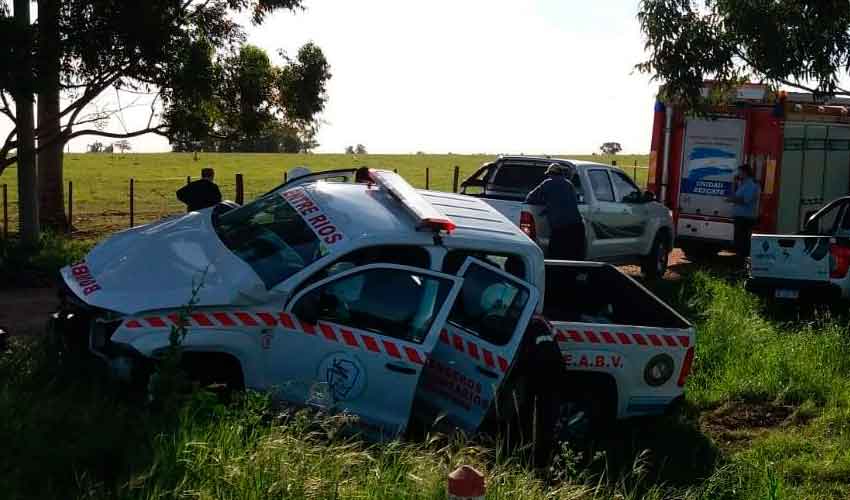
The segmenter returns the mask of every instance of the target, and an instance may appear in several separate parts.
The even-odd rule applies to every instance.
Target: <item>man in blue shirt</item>
[[[546,206],[545,212],[550,228],[550,236],[547,256],[552,259],[573,260],[583,260],[585,256],[585,229],[583,220],[578,210],[578,198],[573,184],[568,180],[567,176],[572,176],[572,168],[553,162],[546,170],[547,177],[527,195],[525,203]]]
[[[734,204],[733,212],[734,224],[734,242],[737,255],[740,259],[744,259],[750,255],[750,245],[753,229],[758,220],[758,205],[760,194],[760,189],[753,177],[751,168],[746,164],[741,164],[738,169],[738,182],[736,192],[728,200]]]

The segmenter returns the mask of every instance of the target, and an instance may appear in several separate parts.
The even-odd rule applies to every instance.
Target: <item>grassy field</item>
[[[282,414],[257,394],[226,408],[203,394],[165,410],[142,406],[105,381],[102,375],[56,359],[38,340],[13,341],[11,352],[0,355],[0,486],[5,498],[258,498],[393,498],[443,499],[446,474],[461,462],[475,465],[487,473],[489,499],[821,499],[850,497],[850,348],[846,316],[775,309],[744,291],[738,274],[703,270],[676,281],[651,284],[654,290],[696,324],[698,334],[694,371],[686,386],[687,406],[681,416],[621,422],[601,440],[590,466],[566,449],[550,471],[530,471],[522,454],[506,454],[495,442],[434,435],[424,442],[396,442],[375,446],[340,436],[338,420]],[[41,262],[24,255],[16,265],[57,266],[65,251],[71,260],[81,249],[54,241]]]
[[[460,180],[474,172],[481,164],[495,157],[491,155],[374,155],[218,154],[201,154],[197,162],[191,154],[168,153],[164,154],[70,154],[65,156],[65,179],[73,182],[74,204],[74,225],[82,230],[94,232],[125,226],[129,221],[129,179],[134,178],[136,222],[148,222],[186,209],[175,197],[175,191],[184,184],[187,176],[198,178],[201,167],[211,166],[216,169],[218,182],[226,198],[235,198],[235,173],[243,173],[247,201],[282,182],[284,172],[297,165],[305,165],[314,171],[360,166],[395,169],[416,187],[425,187],[425,170],[430,169],[430,188],[438,190],[451,190],[454,165],[460,167]],[[614,157],[582,155],[562,155],[571,158],[588,159],[608,163],[615,158],[630,175],[636,170],[641,186],[645,183],[646,169],[632,169],[635,164],[646,167],[648,155]],[[0,178],[0,184],[8,184],[11,225],[16,228],[17,181],[15,168],[9,168]]]

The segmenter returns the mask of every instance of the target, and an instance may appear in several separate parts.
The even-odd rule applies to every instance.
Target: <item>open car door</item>
[[[269,346],[266,366],[267,384],[283,399],[294,403],[318,406],[336,413],[349,413],[358,417],[355,426],[374,439],[394,438],[406,429],[417,385],[427,360],[433,351],[452,305],[459,292],[462,279],[445,274],[414,267],[388,264],[371,264],[354,268],[322,280],[304,289],[290,301],[280,319],[278,329]]]
[[[501,386],[506,379],[517,355],[525,332],[540,298],[539,292],[536,287],[478,259],[468,257],[458,274],[463,280],[460,292],[449,314],[446,326],[440,333],[438,342],[428,362],[416,398],[416,406],[422,417],[433,422],[440,422],[471,432],[479,428]]]

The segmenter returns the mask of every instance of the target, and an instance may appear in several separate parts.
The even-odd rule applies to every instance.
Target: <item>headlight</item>
[[[661,386],[670,380],[674,372],[674,362],[671,356],[667,354],[659,354],[650,359],[644,370],[644,378],[647,384],[654,387]]]

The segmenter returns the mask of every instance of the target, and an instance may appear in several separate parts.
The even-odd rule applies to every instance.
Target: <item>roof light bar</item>
[[[389,171],[369,169],[369,178],[377,185],[385,189],[393,196],[398,199],[405,208],[417,221],[417,229],[427,228],[436,231],[452,232],[456,227],[453,221],[440,212],[399,175]]]

